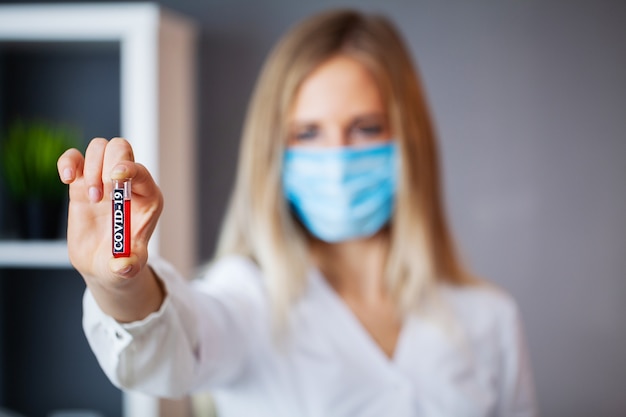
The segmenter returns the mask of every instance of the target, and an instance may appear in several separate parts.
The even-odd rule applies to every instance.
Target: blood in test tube
[[[130,222],[131,204],[131,183],[129,179],[124,180],[113,180],[112,203],[112,253],[114,257],[129,257],[131,244]]]

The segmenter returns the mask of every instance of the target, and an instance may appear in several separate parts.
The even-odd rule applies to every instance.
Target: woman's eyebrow
[[[353,123],[366,122],[385,122],[386,120],[386,116],[382,113],[367,113],[369,114],[364,114],[354,117],[353,122]]]
[[[294,128],[309,127],[316,126],[320,123],[314,120],[295,120],[297,121],[292,121],[288,124],[290,128]]]
[[[358,115],[349,123],[349,127],[353,127],[362,124],[373,123],[377,123],[382,125],[386,125],[387,119],[385,115],[381,113],[372,113],[370,114]]]

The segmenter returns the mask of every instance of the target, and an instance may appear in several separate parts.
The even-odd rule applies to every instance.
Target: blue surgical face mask
[[[392,214],[397,184],[398,158],[397,144],[393,141],[382,144],[364,147],[318,148],[290,148],[285,151],[282,179],[285,196],[298,218],[313,235],[322,240],[329,242],[337,242],[367,237],[376,233],[388,222]]]

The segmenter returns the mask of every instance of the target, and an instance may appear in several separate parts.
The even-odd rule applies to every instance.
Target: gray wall
[[[232,182],[241,123],[255,77],[268,50],[289,25],[316,10],[345,4],[383,11],[399,24],[421,69],[441,138],[448,210],[463,253],[475,271],[508,289],[519,302],[525,321],[542,412],[546,416],[622,416],[626,414],[626,363],[621,354],[626,351],[626,284],[623,279],[626,268],[626,188],[626,24],[626,1],[421,1],[391,0],[382,1],[310,2],[235,0],[223,1],[164,0],[160,3],[195,18],[201,26],[200,65],[200,227],[199,256],[209,258]]]
[[[203,24],[201,121],[202,230],[207,231],[201,242],[202,255],[209,255],[232,179],[240,122],[261,60],[277,37],[293,22],[315,10],[347,3],[385,11],[399,24],[418,62],[428,91],[442,143],[447,202],[453,226],[466,259],[476,272],[508,289],[518,301],[525,321],[542,414],[555,417],[626,416],[626,360],[622,359],[626,348],[626,219],[626,1],[443,2],[437,1],[324,2],[320,7],[282,0],[260,5],[252,0],[206,4],[170,5],[194,15]]]

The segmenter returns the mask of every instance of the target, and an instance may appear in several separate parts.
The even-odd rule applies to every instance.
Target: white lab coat
[[[218,261],[203,278],[188,285],[164,260],[153,261],[152,267],[165,284],[167,295],[161,309],[139,322],[121,325],[101,311],[88,290],[84,298],[84,329],[91,347],[104,371],[116,386],[160,396],[176,397],[202,390],[211,390],[221,417],[359,417],[363,416],[438,417],[536,416],[537,412],[531,374],[519,314],[513,300],[503,292],[487,285],[468,288],[441,286],[441,299],[453,318],[452,326],[427,316],[412,315],[406,318],[392,360],[385,355],[350,310],[315,269],[310,271],[306,292],[293,308],[291,331],[281,345],[273,338],[268,301],[260,269],[248,259],[233,256]]]

